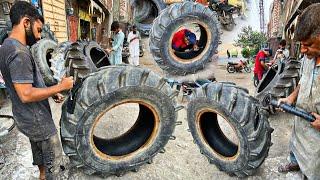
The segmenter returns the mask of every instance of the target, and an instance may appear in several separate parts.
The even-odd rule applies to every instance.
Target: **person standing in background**
[[[125,36],[120,27],[120,25],[118,21],[114,21],[111,26],[111,31],[115,33],[115,35],[112,42],[112,48],[110,49],[106,49],[107,53],[110,54],[110,58],[109,59],[111,64],[113,65],[117,65],[122,63],[122,54],[123,44]]]
[[[138,31],[137,30],[136,26],[134,25],[131,30],[128,36],[127,40],[129,44],[129,54],[130,52],[129,60],[129,64],[137,66],[139,66],[139,54],[140,50],[139,45],[140,36]]]

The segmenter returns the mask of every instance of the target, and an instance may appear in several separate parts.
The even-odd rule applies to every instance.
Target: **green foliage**
[[[243,48],[241,52],[242,56],[245,58],[249,58],[250,56],[250,49],[248,48]]]
[[[253,31],[252,27],[250,26],[246,26],[248,27],[243,27],[241,31],[238,35],[238,39],[235,40],[235,46],[239,46],[239,47],[243,48],[243,49],[242,54],[243,52],[245,53],[241,55],[243,55],[247,56],[248,52],[247,52],[249,49],[249,56],[254,56],[259,50],[261,45],[266,43],[267,42],[267,38],[265,34],[262,33],[257,31]]]

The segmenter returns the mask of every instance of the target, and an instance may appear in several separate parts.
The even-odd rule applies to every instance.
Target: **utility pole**
[[[265,33],[265,25],[264,10],[264,0],[259,0],[259,7],[260,21],[260,31],[264,33]]]

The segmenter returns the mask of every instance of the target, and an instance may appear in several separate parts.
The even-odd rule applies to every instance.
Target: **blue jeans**
[[[295,164],[299,164],[298,163],[293,152],[291,150],[290,153],[290,162]]]

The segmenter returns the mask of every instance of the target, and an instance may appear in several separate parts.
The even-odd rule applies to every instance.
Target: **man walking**
[[[57,103],[62,102],[63,97],[59,92],[73,88],[73,77],[63,78],[61,83],[50,87],[46,87],[44,81],[34,60],[27,46],[32,46],[41,36],[43,21],[43,17],[38,13],[37,9],[30,4],[24,1],[17,1],[12,7],[10,11],[10,17],[13,27],[12,31],[9,37],[5,40],[0,49],[0,69],[3,75],[6,86],[11,98],[13,114],[17,128],[25,135],[29,138],[31,145],[33,156],[33,164],[38,165],[40,172],[40,179],[52,180],[56,178],[61,169],[62,163],[62,151],[61,144],[59,140],[56,128],[53,121],[48,98],[52,96]]]

